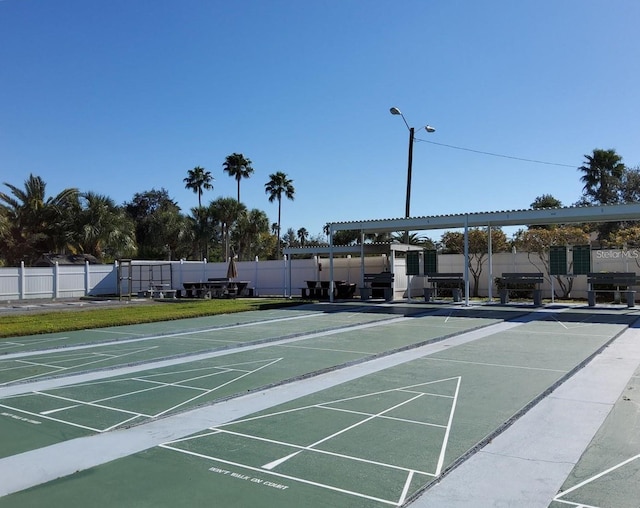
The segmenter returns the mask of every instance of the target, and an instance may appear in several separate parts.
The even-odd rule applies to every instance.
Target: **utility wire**
[[[428,143],[449,148],[476,153],[486,155],[516,160],[533,163],[541,164],[564,167],[576,168],[577,166],[565,164],[536,160],[500,154],[489,152],[466,148],[456,146],[432,141],[418,138],[414,138],[415,141],[425,142]]]

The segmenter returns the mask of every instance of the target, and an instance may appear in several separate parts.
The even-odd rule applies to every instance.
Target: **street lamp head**
[[[437,130],[433,127],[429,125],[427,125],[426,127],[425,125],[425,129],[428,133],[432,133],[436,131]]]
[[[394,115],[402,115],[401,111],[397,108],[395,107],[391,107],[390,109],[390,113]]]

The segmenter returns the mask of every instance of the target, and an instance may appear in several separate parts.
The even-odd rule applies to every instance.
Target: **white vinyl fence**
[[[194,261],[135,261],[128,268],[124,263],[119,271],[118,265],[57,265],[50,267],[0,267],[0,301],[70,298],[88,296],[118,296],[119,287],[121,294],[130,294],[134,295],[156,284],[162,284],[171,289],[182,290],[184,282],[203,282],[210,278],[226,277],[228,263],[213,263]],[[237,263],[238,280],[247,282],[255,296],[299,296],[307,280],[330,280],[330,271],[328,258],[315,258],[269,261],[246,261]],[[334,280],[343,280],[360,286],[361,274],[392,270],[395,276],[394,299],[407,298],[407,288],[411,286],[411,297],[422,296],[425,279],[421,276],[407,276],[404,257],[384,256],[365,256],[363,267],[359,257],[334,258]],[[494,254],[492,275],[495,280],[504,272],[544,272],[546,281],[543,286],[543,298],[551,298],[551,279],[546,273],[537,256],[519,252]],[[640,249],[592,250],[592,272],[640,272]],[[462,255],[438,255],[439,272],[464,272],[464,259]],[[486,258],[478,286],[478,295],[486,298],[489,294],[489,268]],[[574,277],[571,297],[586,298],[586,275]],[[557,284],[554,280],[556,295],[561,296]],[[495,298],[499,293],[494,285],[492,293]],[[473,295],[473,279],[470,277],[470,290]]]

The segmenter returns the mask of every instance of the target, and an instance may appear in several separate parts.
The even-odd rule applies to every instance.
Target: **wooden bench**
[[[638,276],[633,272],[605,272],[601,273],[588,273],[587,277],[588,287],[587,296],[588,294],[588,305],[593,308],[596,304],[596,293],[614,293],[614,301],[616,301],[616,295],[625,294],[626,304],[630,308],[635,306],[635,290],[629,289],[638,284]]]
[[[461,302],[462,289],[464,282],[464,275],[461,273],[427,273],[427,281],[432,285],[429,287],[424,287],[424,296],[425,302],[432,301],[432,298],[437,297],[439,289],[451,290],[452,296],[454,302]]]
[[[543,273],[537,272],[531,273],[503,273],[501,278],[502,284],[500,291],[500,298],[501,304],[505,304],[509,302],[509,291],[532,291],[533,295],[533,304],[539,307],[542,303],[542,293],[540,286],[544,281]]]
[[[364,286],[360,288],[360,293],[361,299],[382,298],[387,301],[393,300],[393,288],[394,274],[390,272],[382,272],[380,273],[366,273],[363,280]]]

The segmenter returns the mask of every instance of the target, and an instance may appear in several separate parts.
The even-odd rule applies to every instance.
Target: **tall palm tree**
[[[577,169],[583,173],[580,180],[584,184],[583,191],[586,198],[593,203],[598,204],[613,204],[619,201],[618,196],[618,192],[620,185],[620,181],[625,171],[625,166],[622,162],[622,157],[618,155],[614,149],[602,150],[604,149],[594,149],[592,155],[585,155],[586,160],[584,165]]]
[[[185,182],[185,188],[193,190],[198,196],[198,205],[200,209],[202,207],[201,198],[204,190],[209,190],[213,189],[212,181],[214,180],[210,172],[199,166],[195,166],[192,170],[188,170],[188,176],[182,180]]]
[[[252,164],[251,159],[245,158],[243,154],[234,153],[226,157],[227,158],[223,164],[223,170],[227,172],[230,176],[235,178],[237,182],[237,201],[240,202],[240,182],[242,178],[249,178],[254,171],[251,165]]]
[[[278,226],[277,230],[278,248],[278,259],[280,256],[280,242],[281,220],[281,203],[283,194],[288,200],[294,200],[295,189],[293,186],[293,180],[289,179],[287,175],[283,172],[277,172],[269,175],[270,180],[265,185],[265,191],[268,195],[269,202],[278,201]]]

